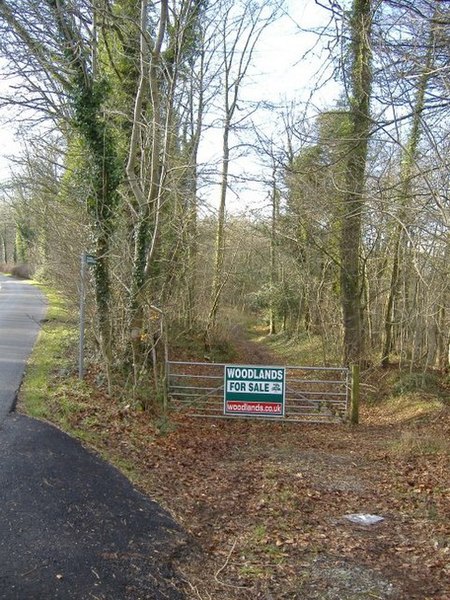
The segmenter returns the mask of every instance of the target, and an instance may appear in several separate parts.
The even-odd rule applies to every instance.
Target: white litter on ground
[[[345,519],[357,524],[368,525],[373,525],[378,523],[384,520],[384,517],[376,515],[370,514],[365,514],[361,513],[359,514],[351,514],[343,516]]]

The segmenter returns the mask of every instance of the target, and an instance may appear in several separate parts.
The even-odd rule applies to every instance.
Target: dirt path
[[[242,325],[236,325],[230,332],[231,341],[239,361],[243,363],[269,365],[274,365],[281,364],[281,359],[272,352],[264,345],[255,341],[249,340],[247,334]]]

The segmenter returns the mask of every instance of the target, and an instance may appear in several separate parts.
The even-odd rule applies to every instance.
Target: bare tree
[[[241,89],[252,62],[254,50],[264,30],[273,22],[277,15],[277,6],[263,2],[256,3],[245,1],[241,3],[225,2],[223,14],[221,14],[220,32],[223,57],[223,115],[222,138],[222,158],[220,180],[220,195],[217,222],[211,305],[207,326],[207,331],[216,324],[221,292],[224,285],[224,273],[226,201],[229,187],[229,172],[231,156],[231,138],[233,130],[236,125],[235,118]],[[238,120],[241,124],[245,117],[241,117]]]

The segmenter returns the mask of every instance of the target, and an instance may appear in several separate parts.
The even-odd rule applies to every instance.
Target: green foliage
[[[30,257],[32,253],[33,247],[37,240],[37,236],[35,228],[33,225],[24,200],[20,198],[15,205],[15,230],[16,234],[15,243],[16,260],[19,262],[25,263],[30,260]]]
[[[296,261],[302,285],[297,285],[297,295],[300,299],[304,289],[307,291],[302,309],[299,301],[290,302],[289,310],[291,314],[303,310],[312,314],[325,309],[320,306],[322,297],[328,305],[330,292],[337,303],[340,292],[339,278],[340,232],[343,210],[343,190],[345,190],[345,176],[349,149],[348,144],[351,127],[348,111],[339,109],[322,113],[317,119],[312,138],[313,143],[304,146],[294,159],[286,174],[286,181],[288,188],[288,196],[285,214],[280,218],[280,228],[286,234],[281,249]],[[298,321],[293,319],[292,324],[297,327]]]
[[[277,319],[283,320],[290,318],[293,323],[298,316],[299,309],[301,302],[301,291],[298,285],[298,281],[293,278],[280,281],[273,285],[265,284],[257,291],[249,295],[248,300],[248,307],[252,312],[259,313],[268,318],[268,312],[271,307]]]
[[[28,259],[29,244],[32,238],[30,230],[24,226],[18,226],[16,230],[16,239],[15,243],[16,253],[18,261],[22,262],[26,262]]]
[[[111,224],[118,201],[117,188],[122,178],[123,172],[123,164],[118,157],[114,138],[111,129],[104,114],[103,107],[110,89],[109,82],[104,78],[89,84],[85,81],[84,75],[80,74],[74,81],[73,105],[74,109],[74,126],[81,136],[83,144],[88,152],[86,163],[90,166],[90,176],[93,193],[87,199],[88,210],[101,228],[111,229]]]
[[[170,420],[167,415],[162,415],[156,419],[154,424],[157,429],[159,436],[165,436],[175,431],[177,427],[175,423]]]
[[[392,385],[392,393],[393,397],[416,392],[436,393],[439,388],[438,376],[436,374],[429,372],[412,373],[408,372],[409,373],[401,373],[399,379]]]
[[[111,7],[115,26],[103,27],[98,42],[98,54],[103,76],[108,82],[109,90],[103,101],[104,108],[109,112],[108,116],[111,133],[115,143],[116,151],[120,161],[125,162],[131,133],[134,102],[140,75],[139,69],[140,57],[140,32],[139,28],[140,16],[140,5],[132,0],[119,0]]]

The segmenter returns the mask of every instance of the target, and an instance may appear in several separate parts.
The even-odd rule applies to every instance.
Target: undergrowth
[[[406,456],[429,456],[441,454],[450,454],[450,442],[446,436],[426,433],[419,430],[408,430],[401,433],[399,439],[391,442],[389,446],[391,453]]]

